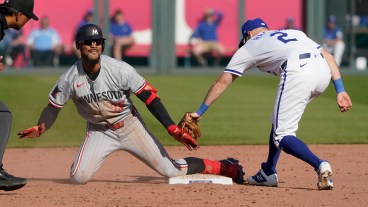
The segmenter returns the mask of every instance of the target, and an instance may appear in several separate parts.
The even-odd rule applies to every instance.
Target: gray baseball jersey
[[[70,68],[67,72],[62,75],[54,89],[49,96],[49,102],[56,107],[62,107],[70,99],[72,99],[79,113],[87,122],[92,123],[106,125],[113,124],[122,120],[128,116],[131,112],[131,108],[133,104],[129,93],[138,91],[145,83],[144,78],[139,75],[132,66],[124,62],[118,61],[107,56],[101,55],[101,67],[100,72],[96,80],[91,80],[86,74],[82,65],[82,61],[79,61]]]
[[[267,31],[259,34],[253,37],[249,40],[240,48],[236,52],[227,66],[224,72],[230,73],[238,76],[242,76],[244,72],[256,66],[260,70],[280,77],[280,82],[278,86],[273,112],[271,119],[274,129],[275,144],[278,146],[279,141],[285,136],[290,135],[295,135],[299,122],[307,104],[325,90],[328,85],[331,78],[331,73],[327,63],[319,50],[320,46],[308,37],[303,32],[296,30],[281,30],[277,31]]]
[[[134,107],[129,94],[137,92],[146,85],[144,78],[138,74],[134,68],[128,64],[122,61],[118,61],[105,55],[101,55],[101,66],[99,74],[95,80],[91,80],[85,72],[82,65],[82,61],[80,60],[61,76],[53,90],[49,96],[49,103],[56,107],[62,108],[70,98],[72,99],[79,113],[87,122],[86,136],[83,143],[80,147],[71,170],[71,180],[77,183],[86,183],[99,168],[108,155],[117,150],[124,150],[129,152],[136,157],[141,160],[161,175],[170,177],[187,174],[187,164],[184,159],[172,160],[163,147],[155,137],[148,131],[139,115]]]

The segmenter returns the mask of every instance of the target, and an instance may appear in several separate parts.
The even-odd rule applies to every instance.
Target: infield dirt
[[[69,181],[69,170],[74,158],[77,148],[55,148],[7,149],[4,160],[4,167],[11,174],[28,178],[28,184],[20,190],[6,192],[0,190],[0,207],[14,207],[91,206],[109,206],[228,206],[350,206],[365,206],[368,202],[368,145],[310,145],[311,149],[320,157],[329,160],[333,168],[334,189],[330,191],[319,191],[316,186],[317,176],[312,167],[289,155],[282,153],[278,164],[278,174],[280,182],[278,187],[261,187],[235,184],[230,186],[226,185],[209,184],[171,185],[166,184],[165,179],[133,156],[123,151],[116,152],[109,156],[100,169],[89,183],[85,185],[72,185]],[[199,150],[190,152],[184,147],[166,147],[173,159],[190,156],[219,160],[230,156],[238,158],[244,167],[247,176],[252,175],[259,170],[260,163],[266,159],[268,146],[260,145],[256,146],[202,146]]]

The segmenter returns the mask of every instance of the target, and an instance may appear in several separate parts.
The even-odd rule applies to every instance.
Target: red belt
[[[112,129],[118,129],[124,126],[124,120],[121,121],[116,123],[112,125],[109,125],[109,128]]]

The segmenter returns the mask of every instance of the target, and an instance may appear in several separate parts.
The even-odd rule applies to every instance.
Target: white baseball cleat
[[[327,161],[323,161],[319,166],[319,170],[317,171],[318,175],[318,181],[317,185],[319,190],[332,190],[333,188],[333,182],[331,178],[332,174],[332,170],[330,165]]]
[[[277,174],[266,175],[262,169],[260,169],[258,173],[256,175],[248,177],[247,179],[247,183],[251,185],[264,186],[277,187],[278,183],[278,179]]]

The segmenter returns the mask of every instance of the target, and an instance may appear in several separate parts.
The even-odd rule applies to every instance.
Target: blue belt
[[[300,54],[299,57],[300,60],[305,59],[307,59],[311,57],[311,53],[303,53],[305,54]],[[321,52],[320,54],[323,59],[324,57],[322,53]]]
[[[303,53],[305,54],[300,54],[299,57],[300,61],[302,59],[306,59],[310,58],[311,54],[309,53]]]

